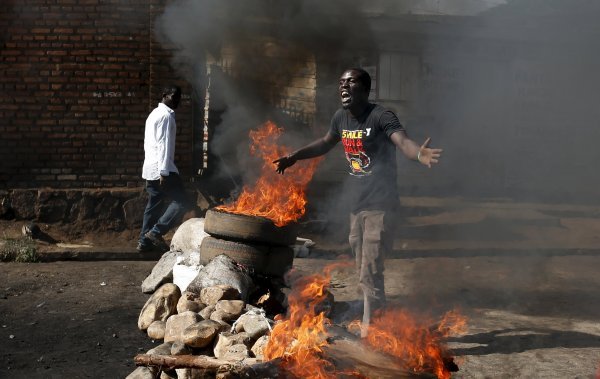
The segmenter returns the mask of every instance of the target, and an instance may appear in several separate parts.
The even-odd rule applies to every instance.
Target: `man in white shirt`
[[[176,133],[175,110],[181,101],[181,89],[177,86],[171,85],[165,87],[162,92],[162,100],[146,119],[144,144],[145,158],[141,177],[146,180],[146,190],[148,194],[148,202],[144,212],[142,228],[137,248],[138,252],[144,252],[158,250],[168,252],[169,248],[162,236],[168,232],[180,219],[187,207],[187,199],[184,187],[174,162]],[[163,213],[164,204],[167,199],[171,199]]]

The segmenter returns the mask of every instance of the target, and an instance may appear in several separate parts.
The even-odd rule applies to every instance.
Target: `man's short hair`
[[[165,85],[162,89],[162,93],[161,98],[167,95],[174,94],[178,92],[181,93],[181,89],[179,86],[172,84],[167,84],[169,85]]]
[[[367,71],[361,68],[351,68],[345,71],[355,71],[359,73],[358,77],[357,78],[363,85],[366,89],[367,93],[370,92],[371,84],[371,77]]]

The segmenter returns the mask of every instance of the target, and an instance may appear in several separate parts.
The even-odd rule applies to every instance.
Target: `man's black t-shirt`
[[[354,118],[349,111],[340,108],[333,116],[330,127],[330,132],[341,140],[350,169],[349,174],[351,175],[349,184],[350,198],[348,206],[354,212],[362,210],[388,210],[394,207],[398,200],[397,183],[396,149],[390,137],[393,133],[404,130],[395,114],[376,104],[369,104],[365,112],[359,118]]]

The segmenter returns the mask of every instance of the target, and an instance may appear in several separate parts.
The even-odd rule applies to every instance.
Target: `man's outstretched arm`
[[[339,140],[337,137],[330,132],[329,132],[323,137],[318,139],[286,156],[277,159],[272,162],[277,164],[276,172],[283,174],[286,169],[294,164],[299,160],[314,158],[325,154],[335,146]]]
[[[400,149],[405,156],[410,159],[419,161],[420,163],[429,167],[430,169],[432,164],[436,164],[443,150],[441,149],[429,148],[429,144],[432,138],[427,138],[425,142],[420,146],[408,137],[404,131],[399,131],[392,134],[390,138],[396,147]]]

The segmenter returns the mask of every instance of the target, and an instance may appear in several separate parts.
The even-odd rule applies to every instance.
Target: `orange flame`
[[[327,344],[327,336],[326,325],[330,324],[330,320],[326,318],[323,312],[318,311],[318,307],[327,297],[326,286],[330,284],[331,272],[338,267],[351,265],[351,263],[336,263],[326,266],[323,273],[302,277],[294,283],[292,291],[288,297],[288,314],[286,318],[274,326],[267,345],[264,350],[264,354],[266,361],[281,357],[283,368],[297,377],[311,379],[336,379],[338,375],[333,364],[322,357],[323,349]]]
[[[297,220],[304,215],[306,202],[305,195],[305,188],[312,178],[320,159],[315,159],[298,163],[286,171],[284,176],[276,173],[276,165],[272,162],[278,158],[284,156],[290,152],[288,148],[276,144],[277,140],[284,130],[278,127],[272,121],[267,121],[260,129],[251,131],[250,136],[252,142],[250,153],[255,156],[260,156],[263,161],[261,176],[253,186],[245,186],[241,194],[234,203],[221,206],[217,208],[226,212],[264,217],[273,221],[275,225],[280,227]]]
[[[288,315],[274,326],[264,353],[266,361],[281,358],[283,368],[297,377],[312,379],[333,379],[344,375],[365,378],[362,374],[355,372],[338,372],[324,354],[328,336],[326,327],[330,322],[323,313],[318,311],[320,305],[327,297],[326,287],[329,285],[332,271],[340,267],[353,265],[348,262],[329,265],[325,267],[323,273],[303,277],[296,281],[288,298]],[[407,368],[417,372],[433,372],[440,378],[449,379],[450,374],[443,361],[452,356],[442,342],[443,338],[451,334],[462,332],[466,324],[466,319],[455,311],[448,312],[435,328],[431,328],[431,323],[425,321],[417,322],[417,318],[402,310],[391,310],[377,314],[372,320],[367,338],[364,342],[376,349],[397,357]],[[350,324],[358,327],[361,322],[355,321]]]
[[[430,327],[433,323],[428,318],[416,317],[401,309],[389,309],[375,315],[368,328],[367,344],[378,350],[397,357],[407,368],[417,372],[432,371],[439,379],[449,379],[451,375],[445,364],[445,360],[452,356],[445,346],[442,340],[449,335],[463,333],[466,329],[466,318],[455,311],[447,312],[436,327]]]

